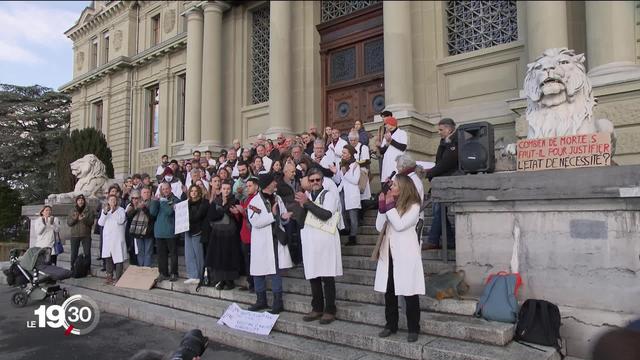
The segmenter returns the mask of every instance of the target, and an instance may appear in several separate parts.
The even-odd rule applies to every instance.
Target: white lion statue
[[[524,91],[528,101],[526,116],[528,123],[528,138],[543,138],[600,132],[613,133],[613,124],[607,119],[593,119],[593,108],[596,102],[593,95],[591,83],[585,71],[584,62],[584,54],[575,55],[573,50],[565,48],[551,48],[544,51],[542,56],[529,65],[524,82]]]
[[[71,163],[70,166],[72,174],[78,179],[73,192],[67,193],[49,195],[48,200],[49,203],[57,203],[71,201],[78,195],[82,194],[86,197],[94,198],[102,196],[103,187],[107,184],[108,179],[105,166],[102,161],[92,154],[88,154]]]

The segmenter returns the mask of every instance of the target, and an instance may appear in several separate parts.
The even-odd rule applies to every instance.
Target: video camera
[[[193,329],[186,333],[181,341],[180,346],[173,354],[170,358],[172,360],[191,360],[195,357],[202,356],[208,345],[209,341],[208,337],[203,336],[202,332],[198,329]]]

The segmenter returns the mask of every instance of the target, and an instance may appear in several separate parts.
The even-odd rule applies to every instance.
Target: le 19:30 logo
[[[65,335],[85,335],[92,331],[97,326],[100,316],[98,306],[93,300],[86,296],[80,295],[75,295],[70,297],[61,305],[40,305],[33,313],[38,317],[38,321],[27,321],[27,328],[63,328],[65,331]]]

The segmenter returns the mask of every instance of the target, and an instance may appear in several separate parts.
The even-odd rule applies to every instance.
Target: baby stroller
[[[13,249],[10,253],[10,268],[4,271],[9,285],[18,287],[21,289],[12,295],[12,302],[15,306],[24,307],[28,302],[30,298],[37,301],[49,298],[51,304],[56,303],[58,294],[61,290],[63,299],[69,298],[69,294],[67,290],[56,283],[60,281],[71,277],[71,271],[56,266],[50,265],[51,259],[51,248],[41,248],[35,247],[27,249],[20,257],[21,252],[25,250]]]

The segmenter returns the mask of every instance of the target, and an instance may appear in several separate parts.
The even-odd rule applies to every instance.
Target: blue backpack
[[[521,282],[518,274],[512,274],[501,272],[490,276],[476,307],[475,316],[483,318],[490,321],[496,321],[508,323],[516,323],[519,310],[518,303],[516,297],[517,289]]]

